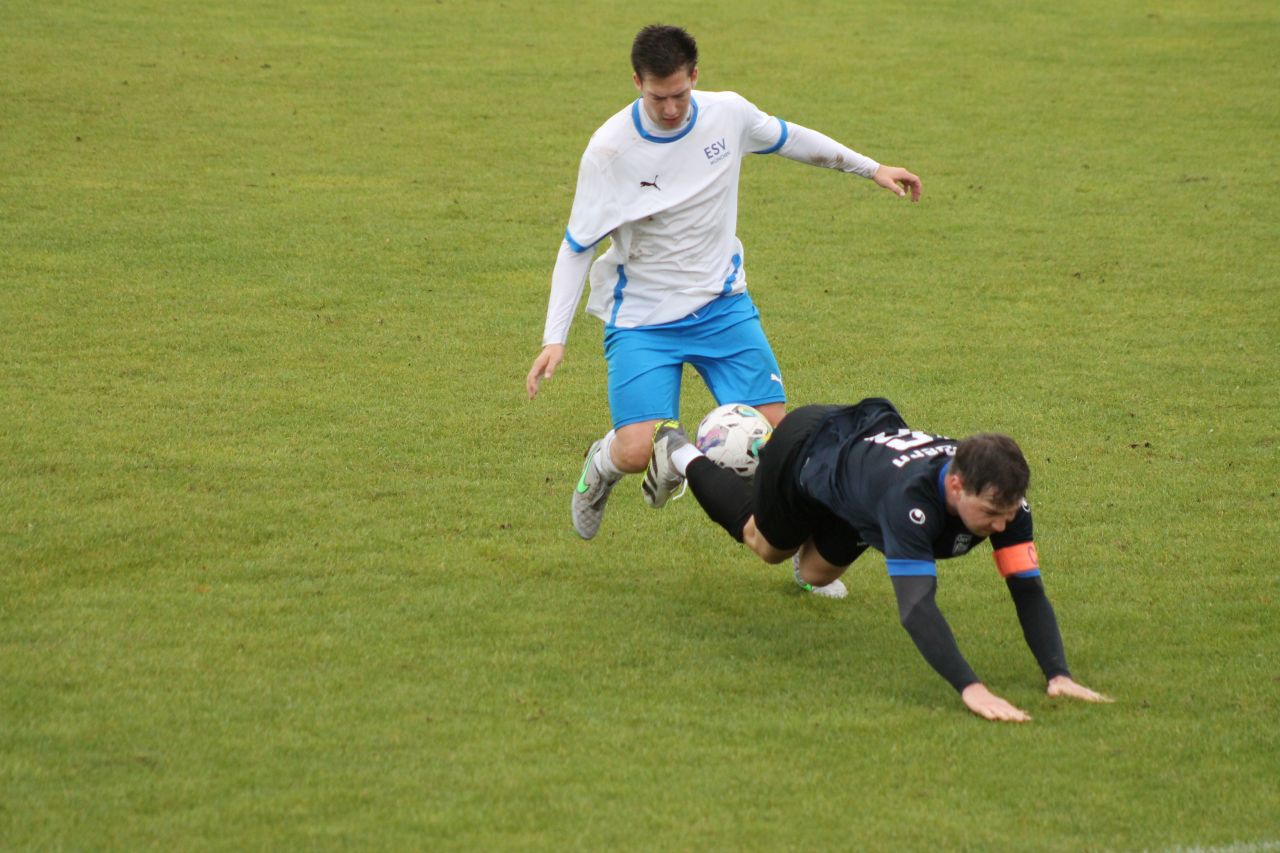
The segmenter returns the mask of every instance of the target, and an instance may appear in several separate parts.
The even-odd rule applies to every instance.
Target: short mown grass
[[[4,848],[1077,849],[1262,848],[1280,844],[1277,425],[1280,302],[1277,67],[1280,17],[1270,3],[1084,4],[870,4],[525,4],[49,4],[10,9],[0,39],[0,840]],[[978,674],[1036,718],[1027,727],[989,725],[967,714],[899,628],[880,556],[868,555],[850,571],[847,601],[817,601],[736,546],[687,499],[655,514],[623,483],[595,542],[573,536],[566,504],[583,449],[608,426],[598,322],[579,317],[564,366],[531,404],[521,386],[539,340],[550,270],[587,136],[632,96],[626,54],[636,28],[655,19],[685,23],[701,40],[703,88],[738,90],[762,107],[924,177],[925,201],[909,206],[859,180],[769,157],[745,164],[740,223],[752,288],[796,404],[890,396],[914,425],[957,435],[995,427],[1018,437],[1032,462],[1038,541],[1075,675],[1118,701],[1095,707],[1049,701],[986,551],[942,566],[940,601]],[[695,419],[711,402],[691,374],[684,414]]]

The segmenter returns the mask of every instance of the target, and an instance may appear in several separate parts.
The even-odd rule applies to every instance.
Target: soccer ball
[[[758,463],[759,452],[771,436],[772,428],[767,419],[757,410],[744,404],[726,404],[716,408],[706,415],[697,428],[695,444],[713,462],[746,478],[753,477]]]

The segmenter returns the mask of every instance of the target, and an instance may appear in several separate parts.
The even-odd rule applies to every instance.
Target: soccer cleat
[[[603,438],[594,442],[587,452],[583,468],[573,494],[571,504],[572,521],[575,531],[584,539],[590,539],[595,536],[601,523],[605,505],[614,486],[622,477],[609,478],[599,472],[593,464],[596,454],[600,452],[603,444]]]
[[[691,443],[679,422],[675,420],[666,420],[658,423],[654,433],[652,453],[642,486],[643,497],[647,505],[655,509],[663,507],[672,497],[673,490],[685,483],[684,477],[677,472],[671,459],[672,452]],[[684,494],[683,487],[679,495]]]
[[[846,587],[839,578],[823,586],[815,586],[805,581],[801,575],[799,564],[799,552],[793,556],[794,577],[797,584],[803,589],[818,596],[839,599],[847,597],[848,592]]]

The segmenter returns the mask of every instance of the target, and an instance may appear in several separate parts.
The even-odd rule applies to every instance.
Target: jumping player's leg
[[[771,403],[756,405],[752,407],[758,410],[773,427],[777,427],[786,414],[786,404],[782,402]]]
[[[610,449],[612,463],[616,469],[623,473],[638,473],[646,469],[652,450],[652,440],[653,432],[658,420],[654,419],[631,423],[613,430],[614,436]]]
[[[717,310],[691,332],[688,344],[688,362],[695,367],[719,404],[740,403],[754,407],[776,428],[786,413],[786,397],[778,363],[761,325],[758,312],[746,293],[717,300]]]
[[[632,330],[611,330],[605,336],[605,355],[608,366],[610,405],[614,428],[590,445],[572,496],[571,513],[574,530],[586,540],[596,536],[611,491],[624,475],[644,470],[650,457],[652,431],[656,422],[667,417],[674,417],[678,403],[682,363],[654,343],[654,337]]]
[[[651,456],[653,431],[657,421],[677,418],[683,368],[683,354],[680,350],[678,336],[662,330],[638,330],[614,329],[607,332],[605,338],[605,355],[608,367],[608,393],[614,436],[611,449],[611,459],[616,468],[625,473],[638,473],[645,469]]]

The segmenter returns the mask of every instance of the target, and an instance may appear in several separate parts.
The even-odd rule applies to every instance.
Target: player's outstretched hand
[[[535,359],[526,379],[526,388],[529,399],[533,399],[538,391],[542,380],[552,376],[556,368],[564,358],[565,348],[563,344],[547,344]]]
[[[909,188],[912,202],[918,202],[922,194],[922,183],[918,177],[904,168],[900,167],[880,165],[872,179],[880,186],[893,192],[900,197],[905,196]]]
[[[1075,682],[1069,676],[1059,675],[1049,681],[1046,692],[1050,698],[1063,697],[1089,702],[1100,703],[1112,703],[1113,699]]]
[[[991,721],[1026,722],[1032,720],[1031,716],[1000,697],[992,693],[982,683],[974,683],[965,688],[962,694],[962,700],[968,709],[979,716]]]

